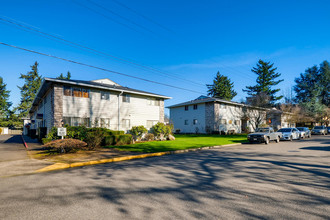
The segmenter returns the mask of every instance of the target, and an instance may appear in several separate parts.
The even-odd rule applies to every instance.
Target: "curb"
[[[77,167],[94,165],[99,164],[110,163],[124,161],[136,159],[140,159],[150,157],[154,157],[166,155],[184,153],[198,151],[212,149],[218,149],[224,147],[230,146],[243,145],[240,143],[236,143],[238,144],[231,144],[215,146],[205,147],[190,149],[171,151],[152,153],[143,154],[139,155],[126,156],[107,159],[98,160],[83,162],[77,162],[69,164],[70,163],[56,163],[52,165],[43,168],[35,171],[32,173],[40,173],[52,171],[65,169]]]
[[[28,148],[28,146],[23,137],[23,135],[21,135],[22,140],[24,145],[27,150]]]

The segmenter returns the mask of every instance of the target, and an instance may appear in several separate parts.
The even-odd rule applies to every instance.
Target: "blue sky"
[[[150,83],[38,55],[0,45],[0,73],[11,92],[11,100],[16,106],[21,98],[16,85],[22,85],[23,81],[18,79],[20,73],[26,73],[34,62],[38,60],[40,75],[47,77],[56,77],[61,73],[72,72],[72,79],[91,80],[101,78],[109,78],[121,85],[174,97],[166,102],[166,106],[193,99],[207,92],[205,84],[211,83],[217,71],[229,77],[234,83],[235,89],[239,94],[233,99],[238,102],[247,95],[241,91],[246,86],[255,84],[256,75],[249,70],[261,59],[274,63],[284,80],[279,86],[282,91],[278,94],[287,93],[294,84],[294,79],[308,67],[319,64],[324,60],[330,60],[330,32],[329,28],[330,14],[330,1],[219,1],[186,1],[172,0],[160,1],[142,0],[138,1],[128,0],[50,0],[44,1],[40,0],[24,1],[13,0],[2,2],[0,9],[0,18],[13,20],[76,43],[159,70],[162,73],[142,69],[128,63],[124,63],[106,56],[102,56],[25,31],[0,20],[0,42],[14,45],[108,69],[196,91],[195,93]]]

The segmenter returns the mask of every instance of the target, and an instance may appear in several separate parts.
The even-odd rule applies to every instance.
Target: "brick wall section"
[[[63,112],[63,87],[64,86],[55,84],[53,87],[52,91],[52,95],[51,99],[52,103],[52,128],[53,126],[57,127],[61,127],[62,126]]]
[[[213,117],[214,123],[214,131],[219,131],[220,121],[220,104],[218,103],[214,103],[214,119]]]
[[[214,131],[215,128],[214,123],[214,103],[210,103],[212,102],[208,103],[205,103],[205,130],[207,131],[209,130],[210,132]]]
[[[160,100],[159,113],[159,122],[165,123],[164,122],[164,100]]]

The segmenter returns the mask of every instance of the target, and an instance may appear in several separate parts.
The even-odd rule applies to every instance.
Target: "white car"
[[[281,132],[282,134],[281,140],[288,140],[290,141],[295,140],[299,140],[301,137],[301,135],[298,129],[294,128],[282,128],[276,132]]]

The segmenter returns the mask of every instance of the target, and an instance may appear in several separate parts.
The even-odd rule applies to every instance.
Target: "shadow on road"
[[[330,151],[330,146],[325,147],[315,146],[312,146],[308,147],[303,147],[299,149],[306,150],[311,150],[326,151]]]

